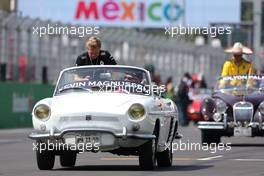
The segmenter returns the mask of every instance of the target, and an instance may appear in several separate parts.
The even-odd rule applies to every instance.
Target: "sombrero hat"
[[[245,46],[244,46],[239,42],[235,42],[237,43],[234,43],[233,47],[225,49],[224,51],[227,53],[238,54],[249,54],[247,55],[253,54],[253,51],[249,48]]]

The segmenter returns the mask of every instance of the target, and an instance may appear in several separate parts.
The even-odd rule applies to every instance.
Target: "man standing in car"
[[[242,57],[244,53],[245,54],[249,55],[254,53],[252,51],[250,48],[243,46],[240,42],[236,42],[233,46],[232,48],[229,48],[225,50],[226,53],[230,53],[233,54],[233,57],[225,62],[222,69],[222,75],[221,73],[222,78],[223,76],[242,75],[250,75],[255,73],[256,72],[253,66],[253,63],[244,59],[244,58]]]
[[[111,54],[107,51],[105,50],[101,50],[101,43],[100,39],[94,36],[91,37],[87,39],[85,46],[87,50],[87,51],[78,56],[76,62],[76,66],[93,65],[115,65],[117,64],[115,60]]]

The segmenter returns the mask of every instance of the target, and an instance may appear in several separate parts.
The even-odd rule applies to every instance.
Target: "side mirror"
[[[165,85],[157,86],[159,85],[154,84],[153,83],[152,88],[154,95],[158,97],[158,98],[162,98],[164,94],[166,91]]]
[[[166,91],[166,89],[165,85],[161,85],[160,87],[159,85],[159,98],[164,98],[164,95]]]
[[[155,97],[159,97],[159,87],[154,83],[152,83],[150,88],[151,90],[151,92],[152,90]]]

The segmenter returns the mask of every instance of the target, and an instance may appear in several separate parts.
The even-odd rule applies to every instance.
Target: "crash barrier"
[[[49,20],[34,19],[27,17],[23,17],[18,14],[12,13],[0,12],[0,70],[1,75],[0,77],[2,81],[7,80],[43,83],[54,83],[56,80],[60,71],[65,68],[75,65],[75,61],[78,55],[84,51],[84,42],[88,35],[82,36],[63,33],[72,27],[81,27],[78,26],[53,22]],[[215,81],[215,77],[220,75],[221,68],[226,58],[221,49],[213,48],[207,45],[202,46],[198,46],[191,42],[186,41],[182,36],[171,37],[165,34],[165,29],[160,29],[160,34],[155,36],[145,32],[141,32],[145,30],[110,28],[103,28],[99,27],[97,34],[102,40],[103,44],[102,48],[110,51],[116,59],[119,64],[139,66],[143,67],[146,64],[154,64],[156,73],[160,75],[163,82],[170,76],[172,76],[176,84],[185,72],[196,73],[202,73],[209,84]],[[62,26],[62,33],[39,35],[39,31],[35,32],[35,29],[43,28],[52,32],[55,28],[59,30]]]
[[[28,127],[32,127],[31,112],[34,105],[37,101],[43,98],[52,96],[53,91],[55,87],[51,85],[26,83],[18,83],[0,82],[0,128],[15,128]]]

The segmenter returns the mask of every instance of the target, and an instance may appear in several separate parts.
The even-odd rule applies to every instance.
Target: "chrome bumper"
[[[151,139],[155,139],[156,137],[155,135],[151,134],[138,134],[128,133],[126,128],[124,126],[123,129],[122,133],[117,133],[108,129],[104,129],[86,128],[78,128],[66,129],[62,131],[59,131],[59,132],[54,129],[52,129],[48,132],[37,131],[33,131],[32,133],[28,135],[29,138],[34,140],[49,139],[62,139],[64,134],[71,132],[94,132],[109,133],[113,135],[113,136],[117,138],[121,138],[125,139],[127,138],[144,139],[148,140]]]
[[[228,128],[234,128],[235,126],[234,124],[230,125],[229,123],[219,122],[211,122],[205,121],[202,121],[198,122],[198,128],[200,129],[204,129],[221,130],[226,130]],[[252,122],[247,125],[250,127],[255,128],[259,128],[259,130],[264,130],[264,123],[254,122]]]
[[[224,130],[226,125],[225,124],[224,122],[209,122],[201,121],[199,122],[198,123],[198,128],[201,129],[213,129],[220,130]]]

